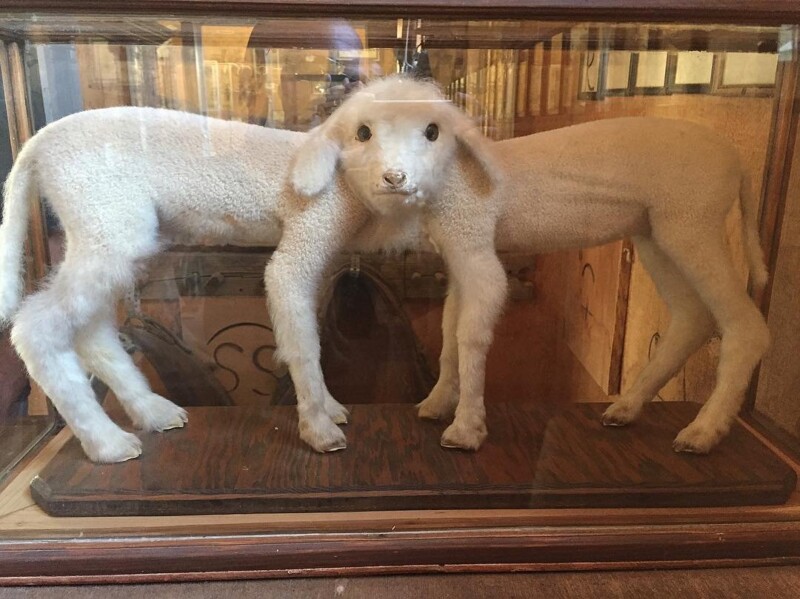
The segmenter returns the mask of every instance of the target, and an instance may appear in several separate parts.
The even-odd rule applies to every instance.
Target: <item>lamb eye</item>
[[[433,142],[438,138],[439,134],[439,129],[437,125],[432,123],[427,126],[425,132],[425,136],[429,141]]]
[[[370,128],[365,125],[361,125],[357,131],[357,139],[361,142],[366,142],[372,137],[372,133]]]

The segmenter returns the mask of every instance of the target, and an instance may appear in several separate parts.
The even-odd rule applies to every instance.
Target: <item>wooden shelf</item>
[[[163,434],[144,434],[144,455],[137,460],[115,465],[93,465],[84,457],[76,439],[71,440],[31,483],[33,497],[48,514],[59,516],[110,516],[394,510],[729,506],[785,503],[797,484],[794,471],[738,424],[720,447],[709,456],[677,454],[671,450],[671,438],[693,418],[699,406],[685,402],[662,402],[648,406],[642,419],[633,426],[619,429],[603,428],[599,419],[605,404],[574,404],[566,408],[520,407],[510,404],[491,405],[488,416],[490,437],[478,453],[445,450],[438,446],[443,424],[417,420],[412,405],[354,405],[347,431],[350,445],[346,451],[325,455],[314,453],[298,439],[295,408],[278,406],[256,411],[232,407],[190,408],[190,424],[184,429]]]

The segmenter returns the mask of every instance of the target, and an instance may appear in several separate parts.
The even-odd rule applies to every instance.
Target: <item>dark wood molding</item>
[[[765,168],[760,219],[760,235],[763,243],[766,247],[765,260],[770,273],[774,272],[777,261],[790,174],[796,143],[798,124],[800,120],[800,63],[793,61],[779,63],[776,81],[777,94],[768,154]],[[763,313],[768,315],[773,282],[771,277],[766,286],[756,297]]]
[[[398,532],[372,533],[195,537],[38,540],[0,542],[0,584],[28,584],[84,582],[136,582],[198,579],[360,574],[372,571],[400,573],[434,571],[476,571],[488,567],[495,571],[528,570],[562,570],[566,568],[610,569],[624,567],[654,568],[680,564],[736,564],[797,563],[800,559],[800,523],[748,525],[734,524],[691,526],[580,528],[526,528],[454,530],[435,530],[418,533]]]
[[[550,71],[552,59],[552,40],[547,40],[542,42],[542,66],[541,85],[539,95],[539,115],[548,116],[550,87]]]
[[[794,0],[665,0],[547,0],[407,0],[399,4],[393,0],[248,0],[132,0],[128,2],[109,0],[7,0],[2,8],[7,11],[24,12],[62,12],[104,14],[115,13],[138,14],[193,14],[239,16],[380,16],[389,18],[405,16],[437,18],[486,18],[584,19],[596,21],[665,22],[689,21],[726,24],[732,23],[773,25],[800,22],[800,4]]]
[[[612,342],[611,361],[608,386],[609,394],[615,395],[620,393],[622,384],[624,347],[631,282],[632,268],[634,257],[634,247],[631,239],[625,239],[622,244],[622,250],[620,256],[620,267],[616,306],[616,325]]]
[[[106,575],[75,575],[40,577],[13,577],[0,579],[0,586],[73,585],[114,583],[121,584],[167,583],[299,578],[327,577],[382,576],[412,574],[444,574],[448,573],[473,574],[555,572],[577,570],[583,571],[646,570],[745,568],[773,566],[790,566],[800,564],[800,558],[778,558],[755,559],[713,559],[700,561],[692,560],[667,560],[655,562],[640,562],[636,561],[620,562],[584,563],[574,566],[561,567],[546,563],[516,563],[511,567],[506,564],[487,564],[449,565],[445,564],[402,566],[378,566],[317,568],[309,569],[274,570],[259,569],[244,571],[186,572],[168,573],[136,573],[110,577]]]
[[[770,137],[761,192],[761,208],[759,218],[761,239],[768,272],[772,275],[775,271],[777,263],[791,167],[797,142],[798,126],[800,122],[800,62],[794,61],[779,63],[776,78],[776,100],[773,113]],[[768,317],[775,276],[770,276],[765,287],[752,293],[754,300],[764,315]],[[761,365],[756,368],[749,387],[743,412],[754,412]]]
[[[760,412],[753,410],[752,412],[743,414],[739,417],[758,433],[769,440],[775,446],[796,464],[800,464],[800,440],[777,424],[768,416]]]

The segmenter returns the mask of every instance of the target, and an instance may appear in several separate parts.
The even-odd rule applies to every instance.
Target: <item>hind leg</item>
[[[459,385],[459,398],[453,421],[442,434],[441,443],[443,447],[477,450],[488,435],[485,420],[484,391],[486,358],[493,336],[494,327],[499,317],[506,294],[507,282],[505,271],[490,244],[482,247],[458,247],[458,241],[449,240],[451,245],[440,244],[445,248],[444,255],[457,287],[458,311],[455,329]]]
[[[111,311],[105,310],[85,329],[79,332],[76,339],[76,347],[81,360],[87,370],[106,383],[116,396],[136,427],[148,431],[163,431],[184,426],[188,419],[186,411],[168,400],[152,392],[144,375],[136,366],[119,339]]]
[[[43,389],[80,442],[87,456],[94,462],[119,462],[137,457],[141,452],[141,443],[135,435],[125,432],[109,418],[98,403],[74,346],[76,333],[85,327],[92,326],[97,316],[107,310],[117,288],[131,277],[131,264],[121,264],[109,257],[83,256],[77,259],[69,254],[58,272],[46,288],[31,296],[23,303],[15,319],[11,335],[12,341],[32,377]]]
[[[637,255],[651,275],[660,294],[667,304],[670,314],[669,326],[653,357],[639,374],[631,388],[606,410],[603,416],[603,424],[610,426],[626,425],[637,418],[645,404],[654,398],[660,389],[676,374],[689,358],[714,332],[714,322],[710,312],[697,294],[669,257],[664,254],[653,241],[647,238],[635,238]]]
[[[654,236],[661,247],[684,274],[715,318],[721,333],[721,343],[716,385],[711,395],[693,422],[679,433],[674,442],[674,450],[706,454],[726,435],[741,406],[752,373],[769,345],[769,332],[764,318],[746,293],[744,283],[737,275],[730,258],[723,235],[724,227],[707,226],[699,230],[683,226],[670,226],[655,219],[653,223]]]

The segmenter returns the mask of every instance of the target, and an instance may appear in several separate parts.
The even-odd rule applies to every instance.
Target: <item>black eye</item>
[[[361,125],[357,131],[357,139],[361,142],[366,142],[372,137],[372,133],[370,128],[365,125]]]
[[[437,125],[432,123],[427,126],[425,132],[425,136],[429,141],[433,142],[438,138],[439,134],[439,129]]]

